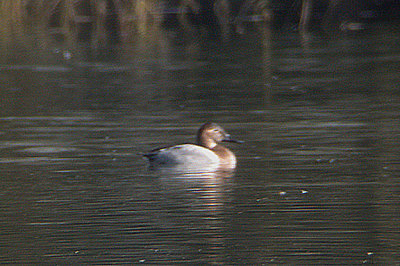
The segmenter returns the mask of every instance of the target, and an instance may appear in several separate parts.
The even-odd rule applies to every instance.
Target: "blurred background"
[[[340,264],[364,264],[395,265],[400,263],[400,162],[400,16],[400,2],[396,0],[157,0],[0,0],[0,200],[0,263],[17,264],[229,264]],[[237,139],[245,141],[242,145],[228,144],[239,160],[234,173],[205,173],[201,175],[151,171],[141,153],[162,146],[194,142],[196,130],[206,121],[216,122]]]

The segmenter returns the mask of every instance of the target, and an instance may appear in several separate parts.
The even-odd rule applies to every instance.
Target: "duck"
[[[236,156],[232,151],[220,144],[222,142],[242,143],[242,141],[232,139],[230,135],[222,127],[215,123],[211,122],[207,122],[201,126],[197,132],[197,144],[183,144],[162,148],[155,149],[143,155],[148,159],[151,167],[174,166],[193,168],[208,168],[215,167],[232,169],[236,167]]]

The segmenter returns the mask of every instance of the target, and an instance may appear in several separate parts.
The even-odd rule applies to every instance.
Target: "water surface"
[[[143,38],[132,45],[122,45],[101,53],[86,47],[10,47],[0,57],[0,153],[1,188],[0,221],[0,263],[121,264],[125,263],[174,264],[396,264],[400,262],[399,201],[400,65],[399,28],[377,25],[366,32],[329,37],[322,34],[302,36],[295,32],[255,33],[224,43],[213,39],[192,45],[179,41],[178,35],[167,34],[154,43]],[[140,154],[156,147],[193,141],[197,128],[205,121],[219,122],[233,137],[246,141],[241,145],[228,144],[238,157],[238,166],[235,172],[193,176],[149,170],[147,163]]]

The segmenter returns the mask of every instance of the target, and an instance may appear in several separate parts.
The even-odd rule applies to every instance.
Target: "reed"
[[[20,35],[22,27],[26,24],[27,16],[26,1],[22,0],[4,0],[0,2],[0,31],[3,36]]]
[[[0,34],[2,39],[13,39],[23,37],[26,32],[30,32],[33,27],[50,35],[56,35],[65,40],[72,42],[83,40],[90,41],[95,47],[113,41],[130,42],[143,35],[155,35],[166,25],[170,23],[171,18],[190,38],[194,38],[203,32],[202,28],[209,28],[216,27],[221,35],[227,37],[236,32],[243,33],[249,24],[259,24],[270,27],[270,22],[286,23],[291,20],[298,21],[303,29],[308,28],[309,24],[316,23],[313,17],[322,17],[325,23],[333,24],[339,13],[341,19],[351,20],[353,17],[346,17],[340,14],[355,14],[367,5],[364,0],[295,0],[216,0],[212,1],[192,0],[0,0]],[[395,3],[388,0],[377,0],[373,2],[386,3]],[[350,6],[349,2],[357,4]],[[341,25],[339,21],[335,24]]]

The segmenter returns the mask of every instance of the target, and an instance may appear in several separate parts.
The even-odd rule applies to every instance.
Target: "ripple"
[[[0,163],[15,163],[28,164],[42,162],[48,162],[63,161],[67,161],[76,160],[76,158],[60,158],[40,157],[25,157],[23,158],[0,158]]]
[[[69,152],[78,150],[76,148],[58,147],[30,147],[32,148],[27,148],[22,150],[23,152],[40,153],[54,153]]]

